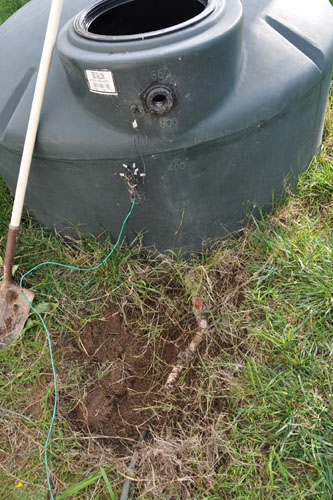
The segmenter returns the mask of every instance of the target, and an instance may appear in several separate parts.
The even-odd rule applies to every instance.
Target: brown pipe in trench
[[[208,323],[204,315],[203,310],[203,301],[197,297],[193,297],[192,301],[193,305],[193,310],[197,320],[198,327],[198,331],[185,351],[180,352],[178,355],[178,364],[174,366],[174,367],[169,375],[164,388],[170,389],[174,386],[181,373],[184,368],[188,367],[194,357],[197,350],[200,344],[206,335],[207,331]]]

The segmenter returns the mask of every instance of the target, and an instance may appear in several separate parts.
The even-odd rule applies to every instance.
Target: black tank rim
[[[79,35],[87,39],[104,42],[118,42],[135,41],[158,37],[176,32],[187,28],[198,23],[206,18],[215,11],[217,4],[222,0],[196,0],[205,6],[204,10],[197,15],[181,23],[159,30],[141,33],[126,35],[103,35],[91,33],[89,30],[90,25],[95,21],[97,17],[111,9],[133,0],[100,0],[91,6],[82,10],[74,19],[73,23],[75,32]]]

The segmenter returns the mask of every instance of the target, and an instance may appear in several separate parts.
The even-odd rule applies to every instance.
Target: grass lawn
[[[135,499],[150,500],[303,500],[328,500],[333,498],[333,366],[332,362],[333,256],[332,234],[333,218],[333,99],[331,95],[324,134],[323,148],[287,199],[281,201],[270,215],[252,222],[241,238],[223,241],[208,254],[187,260],[158,256],[143,256],[137,246],[119,248],[102,268],[88,274],[52,267],[43,267],[27,277],[25,286],[36,291],[35,303],[48,326],[53,344],[58,383],[59,405],[48,451],[53,497],[83,500],[119,499],[125,477],[133,477],[132,491]],[[196,328],[187,284],[189,275],[199,284],[208,319],[208,334],[191,366],[184,370],[176,387],[155,401],[148,400],[146,411],[152,416],[147,438],[139,444],[139,456],[135,472],[128,468],[136,439],[132,436],[119,450],[115,439],[107,438],[73,417],[88,412],[89,395],[114,375],[116,365],[88,353],[83,363],[91,325],[107,325],[110,310],[121,318],[120,331],[149,354],[146,376],[156,385],[173,368],[165,353],[166,347],[179,350],[190,341]],[[0,500],[45,500],[48,496],[43,453],[54,402],[54,386],[45,331],[35,315],[31,315],[22,336],[15,344],[0,352]],[[25,214],[16,257],[16,278],[40,262],[52,260],[80,267],[88,267],[100,262],[111,248],[109,240],[99,241],[88,235],[83,241],[73,242],[52,234]],[[11,211],[12,197],[0,178],[0,247],[2,256]],[[0,22],[26,2],[0,0]]]

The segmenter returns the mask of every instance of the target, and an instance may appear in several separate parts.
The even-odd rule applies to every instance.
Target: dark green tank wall
[[[305,170],[320,145],[331,75],[333,51],[332,8],[327,0],[296,0],[289,5],[282,1],[252,0],[217,0],[210,14],[182,29],[134,40],[95,40],[78,34],[73,22],[76,15],[92,3],[86,0],[72,0],[65,3],[57,46],[51,69],[25,204],[40,222],[72,235],[76,228],[98,234],[105,228],[115,238],[131,201],[134,183],[137,203],[127,227],[128,240],[143,232],[145,245],[155,244],[160,250],[173,249],[187,252],[201,250],[202,243],[241,228],[246,211],[259,206],[268,209],[285,184],[295,181],[299,173]],[[0,97],[0,172],[12,190],[15,186],[43,37],[41,26],[46,24],[49,2],[33,0],[0,27],[0,85],[3,91]],[[113,95],[93,93],[86,72],[111,72],[115,87]],[[171,96],[171,108],[160,114],[149,109],[148,95],[153,89],[164,106],[164,95]]]

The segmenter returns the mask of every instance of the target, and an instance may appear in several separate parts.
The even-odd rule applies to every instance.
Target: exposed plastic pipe
[[[128,498],[131,483],[131,479],[127,478],[124,483],[124,484],[121,495],[120,500],[127,500]],[[138,450],[135,450],[132,456],[132,458],[129,466],[129,470],[132,472],[134,471],[136,464],[137,461],[139,457],[139,453]],[[140,436],[138,443],[140,443],[146,436],[148,431],[144,431]]]

